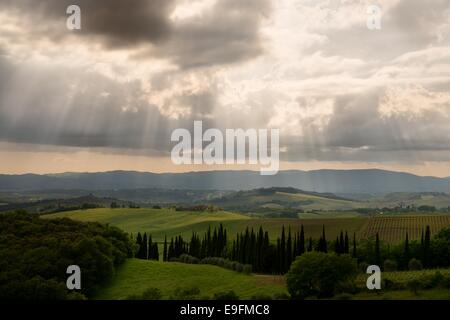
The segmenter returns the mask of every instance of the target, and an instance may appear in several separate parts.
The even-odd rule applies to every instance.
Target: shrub
[[[213,299],[216,300],[239,300],[239,298],[236,293],[232,290],[228,291],[227,291],[215,293]]]
[[[244,267],[243,264],[239,263],[238,264],[237,262],[235,271],[240,272],[242,272]]]
[[[387,259],[387,260],[384,261],[383,267],[384,271],[388,272],[391,271],[396,271],[397,269],[397,263],[395,261]]]
[[[179,258],[179,262],[190,264],[197,264],[199,263],[199,259],[195,257],[191,256],[187,254],[181,254]]]
[[[413,258],[409,261],[408,265],[408,269],[411,270],[422,270],[423,268],[422,262],[420,260]]]
[[[246,264],[243,267],[243,268],[242,272],[246,274],[250,274],[252,271],[252,265]]]
[[[430,289],[435,288],[444,284],[445,278],[440,271],[436,271],[433,275],[424,277],[422,280],[422,285],[423,289]]]
[[[407,283],[407,285],[408,289],[416,295],[418,294],[418,291],[421,286],[421,284],[419,280],[415,279],[411,280]]]
[[[200,294],[200,290],[198,287],[192,286],[190,287],[180,288],[176,288],[173,293],[173,294],[170,299],[177,300],[193,300]]]
[[[286,277],[288,290],[291,296],[295,299],[304,299],[309,296],[317,295],[319,298],[324,297],[332,297],[336,292],[337,287],[342,283],[349,281],[354,281],[357,271],[356,262],[348,255],[337,255],[333,253],[313,252],[308,252],[299,257],[293,262],[289,271]]]
[[[147,291],[146,289],[142,295],[142,300],[159,300],[162,298],[162,294],[161,291],[157,288],[148,288]]]

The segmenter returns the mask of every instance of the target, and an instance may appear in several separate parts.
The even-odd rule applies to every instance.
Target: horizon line
[[[259,173],[258,170],[243,169],[215,170],[201,170],[195,171],[195,170],[183,172],[157,172],[147,171],[118,169],[117,170],[97,171],[70,171],[51,173],[35,173],[31,172],[19,173],[0,173],[0,175],[7,176],[24,176],[28,175],[45,176],[55,176],[59,175],[80,174],[88,174],[111,173],[123,172],[134,173],[148,174],[163,175],[171,174],[176,175],[198,173],[209,173],[232,172],[248,172]],[[306,172],[304,173],[323,171],[338,171],[342,172],[347,171],[378,171],[411,175],[419,177],[426,177],[442,179],[450,178],[449,176],[442,177],[430,175],[421,175],[414,173],[406,171],[402,171],[382,169],[374,167],[372,168],[366,168],[344,169],[334,169],[326,168],[309,170],[293,169],[279,170],[278,173],[289,172]]]

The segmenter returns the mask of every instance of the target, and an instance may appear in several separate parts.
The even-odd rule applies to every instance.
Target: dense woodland
[[[98,223],[86,223],[78,222],[68,219],[41,219],[33,214],[20,213],[4,214],[0,215],[0,299],[80,299],[91,296],[97,288],[107,282],[113,276],[116,267],[123,263],[127,257],[132,257],[132,245],[129,240],[129,236],[118,228],[102,225]],[[78,265],[82,271],[81,276],[82,290],[69,292],[66,287],[67,276],[66,272],[69,265]]]
[[[322,235],[318,240],[308,237],[303,226],[294,232],[290,228],[286,230],[283,226],[280,236],[273,242],[269,237],[269,233],[261,227],[256,231],[247,229],[243,232],[237,234],[233,240],[228,239],[227,230],[221,225],[213,230],[210,228],[202,237],[194,232],[188,242],[179,236],[164,241],[164,249],[162,255],[162,261],[175,261],[181,256],[187,255],[199,259],[218,257],[252,266],[253,273],[286,274],[295,258],[307,252],[333,252],[339,255],[348,254],[355,258],[363,272],[369,263],[379,265],[384,271],[407,270],[414,270],[426,268],[450,267],[450,229],[444,229],[432,238],[429,225],[422,232],[421,241],[410,241],[407,232],[402,243],[394,245],[383,242],[376,233],[373,239],[357,241],[355,233],[349,236],[347,232],[341,231],[339,236],[331,241],[327,237],[325,227],[323,227]],[[136,258],[159,260],[158,246],[145,234],[138,233],[136,240],[137,249]]]

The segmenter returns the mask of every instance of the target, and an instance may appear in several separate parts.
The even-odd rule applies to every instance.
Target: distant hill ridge
[[[450,178],[429,177],[419,176],[410,173],[396,172],[374,169],[363,169],[361,170],[326,170],[304,171],[296,170],[280,171],[276,176],[262,176],[256,171],[218,171],[175,173],[161,173],[163,174],[129,171],[120,171],[89,173],[70,173],[43,175],[32,174],[16,175],[0,175],[0,190],[31,190],[72,189],[94,190],[117,189],[153,188],[176,189],[217,190],[245,190],[275,187],[289,187],[313,192],[342,194],[347,193],[358,193],[381,194],[396,192],[439,192],[450,193]]]

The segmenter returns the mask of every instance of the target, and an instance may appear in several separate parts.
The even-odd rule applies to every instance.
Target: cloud
[[[25,16],[32,24],[36,25],[52,23],[53,27],[48,36],[70,34],[65,28],[66,10],[70,5],[76,4],[81,8],[82,18],[82,30],[76,34],[82,37],[97,37],[108,48],[120,48],[137,45],[144,43],[157,43],[168,37],[171,31],[171,25],[169,16],[174,6],[174,0],[133,0],[129,2],[118,0],[98,0],[94,1],[84,0],[1,0],[0,8],[11,10],[14,14]]]
[[[310,52],[321,49],[328,55],[333,56],[337,55],[349,58],[360,58],[381,61],[389,60],[408,52],[422,49],[428,46],[449,43],[448,34],[449,21],[450,9],[446,0],[435,0],[427,2],[419,0],[401,0],[397,1],[379,1],[381,10],[381,30],[369,30],[365,24],[369,16],[366,11],[371,2],[366,1],[360,2],[350,1],[339,6],[336,11],[330,10],[330,21],[323,21],[315,27],[311,28],[312,32],[327,38],[325,45],[317,45],[310,48]],[[316,4],[315,11],[324,11]],[[447,36],[443,35],[447,31]]]
[[[130,3],[119,0],[101,0],[97,1],[85,0],[1,0],[0,7],[21,19],[22,32],[31,41],[38,39],[50,39],[57,43],[69,39],[68,45],[76,45],[78,40],[89,46],[100,44],[107,50],[128,50],[131,57],[139,60],[156,58],[168,60],[182,69],[230,64],[255,58],[263,52],[264,48],[259,30],[262,19],[270,15],[270,0],[218,0],[200,16],[195,15],[180,19],[173,19],[171,15],[182,0],[134,0]],[[81,7],[82,29],[76,32],[65,29],[66,8],[73,3]],[[18,34],[12,32],[11,37]],[[35,37],[28,37],[31,33]]]
[[[203,120],[204,128],[281,128],[282,160],[303,161],[376,161],[449,160],[450,136],[450,78],[449,9],[445,1],[437,0],[426,3],[416,0],[380,0],[384,14],[381,31],[368,31],[365,22],[367,1],[308,1],[279,2],[264,0],[197,0],[192,3],[186,0],[136,0],[130,5],[122,1],[0,0],[0,18],[7,19],[0,26],[0,139],[7,142],[115,150],[119,153],[166,153],[171,149],[170,134],[174,128],[192,129],[194,120]],[[69,32],[65,27],[65,7],[73,2],[82,6],[83,28],[81,32]]]
[[[270,0],[217,0],[215,5],[201,16],[180,21],[174,25],[174,31],[169,41],[160,47],[155,48],[156,55],[170,55],[174,62],[183,68],[190,68],[226,64],[253,59],[261,54],[264,48],[259,30],[262,19],[270,15]]]

